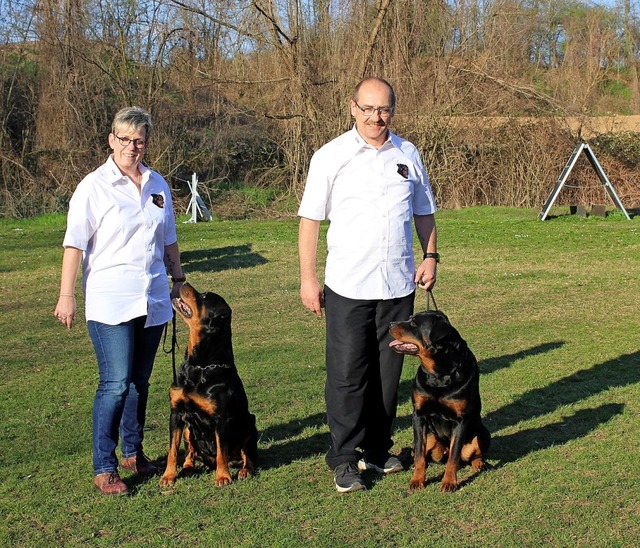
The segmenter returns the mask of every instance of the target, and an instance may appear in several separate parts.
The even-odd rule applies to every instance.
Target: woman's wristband
[[[172,275],[171,279],[174,284],[186,282],[186,276],[178,277],[173,277]]]
[[[75,295],[73,294],[62,294],[62,293],[58,296],[61,297],[70,297],[75,299]]]

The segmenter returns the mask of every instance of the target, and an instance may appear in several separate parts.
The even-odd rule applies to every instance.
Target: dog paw
[[[223,476],[222,477],[216,478],[215,483],[217,487],[228,485],[232,483],[232,481],[231,477]]]
[[[473,469],[475,472],[479,472],[484,471],[488,469],[488,466],[486,462],[482,459],[474,459],[471,464]]]
[[[238,479],[244,479],[248,478],[252,476],[252,472],[248,469],[247,468],[243,468],[239,470],[238,475]]]
[[[159,483],[159,485],[163,487],[170,487],[174,485],[175,483],[175,479],[176,479],[175,475],[164,475],[160,478]]]
[[[424,489],[424,480],[413,480],[413,478],[410,482],[409,487],[410,491],[416,491]]]
[[[441,485],[441,491],[444,492],[453,492],[458,489],[458,484],[455,482],[443,481]]]

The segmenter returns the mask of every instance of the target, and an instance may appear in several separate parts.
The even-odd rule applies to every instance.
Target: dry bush
[[[540,119],[523,122],[516,119],[503,119],[497,120],[474,118],[464,120],[431,117],[413,121],[416,128],[408,134],[424,153],[425,164],[441,207],[458,208],[479,205],[498,205],[520,207],[540,207],[553,189],[577,143],[560,121],[553,118]],[[558,204],[588,203],[602,203],[602,186],[585,157],[578,160],[564,191],[558,198]]]
[[[354,85],[365,75],[380,75],[394,84],[399,101],[393,129],[421,149],[441,207],[461,207],[478,204],[539,206],[555,182],[576,142],[558,120],[575,109],[590,111],[608,103],[601,98],[606,85],[619,82],[616,104],[625,109],[621,91],[629,75],[614,70],[618,53],[611,33],[620,26],[608,10],[562,2],[550,6],[503,0],[488,3],[379,0],[256,1],[246,4],[183,0],[115,4],[100,0],[37,0],[37,27],[24,30],[25,36],[33,32],[40,40],[30,60],[36,68],[13,79],[10,63],[0,65],[0,83],[7,100],[1,104],[0,216],[25,216],[44,211],[65,211],[67,200],[81,177],[105,161],[110,120],[120,107],[136,104],[150,110],[156,125],[146,158],[150,166],[165,176],[176,193],[176,203],[181,207],[188,197],[187,181],[197,172],[204,198],[217,204],[227,198],[224,216],[264,214],[264,197],[270,195],[274,208],[294,204],[301,194],[310,158],[316,149],[351,126],[348,103]],[[632,173],[620,171],[622,177],[633,189]],[[601,160],[604,164],[613,149],[607,149]],[[498,116],[507,117],[507,123],[494,123]],[[522,116],[539,116],[535,123]],[[558,30],[565,32],[560,44]]]

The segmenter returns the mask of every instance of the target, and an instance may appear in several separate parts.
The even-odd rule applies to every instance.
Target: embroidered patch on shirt
[[[398,169],[397,171],[400,175],[406,179],[408,179],[409,175],[409,173],[408,166],[404,164],[397,164]]]
[[[157,207],[162,208],[164,207],[164,197],[160,194],[151,194],[152,198],[152,201]]]

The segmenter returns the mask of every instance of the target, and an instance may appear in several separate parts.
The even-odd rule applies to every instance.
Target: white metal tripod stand
[[[204,203],[197,190],[197,186],[198,182],[196,173],[193,173],[191,182],[188,182],[191,192],[191,199],[186,212],[187,214],[191,208],[192,215],[190,219],[184,222],[187,223],[196,223],[198,215],[205,221],[209,221],[213,218],[211,214]]]

